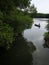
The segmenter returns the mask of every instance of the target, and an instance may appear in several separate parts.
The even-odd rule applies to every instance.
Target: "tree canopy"
[[[13,6],[20,7],[20,8],[24,8],[28,6],[29,6],[30,2],[30,0],[0,0],[0,10],[3,10],[1,11],[6,10],[11,10]]]
[[[27,6],[29,6],[31,0],[0,0],[0,46],[4,46],[8,48],[10,47],[10,46],[13,42],[15,38],[17,32],[19,29],[19,32],[23,30],[23,28],[18,26],[20,25],[21,27],[23,23],[23,26],[26,21],[27,24],[27,21],[30,22],[32,21],[30,17],[27,15],[24,16],[24,12],[18,10],[17,7],[22,8],[20,9],[24,8],[23,9],[27,8]],[[24,20],[24,21],[23,22],[23,20]],[[26,27],[24,27],[24,28],[25,28]],[[17,31],[17,29],[18,29],[18,30]]]

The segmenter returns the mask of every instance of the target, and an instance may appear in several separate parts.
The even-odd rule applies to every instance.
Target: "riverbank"
[[[48,19],[46,27],[47,31],[44,35],[45,44],[49,49],[49,21]]]
[[[48,47],[49,49],[49,32],[46,32],[45,34],[44,41],[45,39],[45,43],[44,47]]]

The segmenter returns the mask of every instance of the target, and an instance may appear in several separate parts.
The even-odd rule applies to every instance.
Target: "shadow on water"
[[[21,33],[20,35],[16,37],[14,43],[13,41],[14,44],[10,50],[8,50],[8,51],[1,47],[0,48],[0,65],[32,65],[33,64],[33,60],[32,53],[35,49],[35,47],[30,41],[29,43],[25,41],[26,40],[22,37]]]

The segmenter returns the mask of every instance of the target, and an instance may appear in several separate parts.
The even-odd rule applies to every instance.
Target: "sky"
[[[49,13],[49,0],[32,0],[31,3],[32,4],[34,4],[37,9],[38,13]]]

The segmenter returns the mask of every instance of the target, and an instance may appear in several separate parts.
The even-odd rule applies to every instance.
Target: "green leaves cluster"
[[[13,29],[10,25],[9,27],[9,24],[3,23],[0,19],[0,46],[4,46],[8,48],[8,45],[10,48],[10,43],[11,45],[14,40],[14,34]]]
[[[48,39],[49,37],[49,33],[47,32],[43,35]]]

